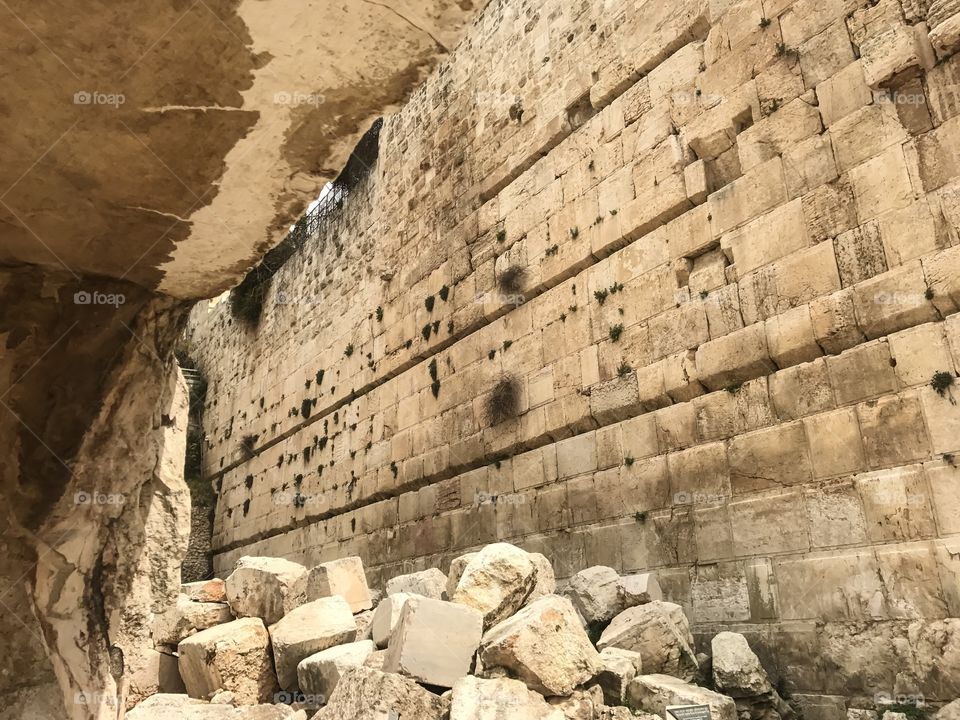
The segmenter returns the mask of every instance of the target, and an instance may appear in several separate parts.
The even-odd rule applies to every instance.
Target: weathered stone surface
[[[549,559],[541,553],[527,553],[536,568],[536,581],[533,589],[527,599],[528,604],[544,596],[554,594],[556,587],[556,580],[553,567]]]
[[[349,670],[363,665],[375,648],[372,641],[366,640],[332,647],[304,658],[297,666],[297,675],[300,691],[312,699],[329,698],[343,674]]]
[[[488,674],[498,668],[502,668],[525,683],[532,689],[547,695],[564,695],[602,670],[602,664],[569,600],[552,594],[536,601],[506,620],[492,627],[484,634],[480,650],[480,660],[484,673]]]
[[[175,645],[190,634],[233,620],[233,614],[226,604],[214,602],[195,602],[182,593],[177,599],[175,606],[155,618],[152,635],[155,643],[170,645]]]
[[[373,606],[361,558],[357,557],[348,557],[320,564],[309,571],[306,582],[306,597],[308,601],[339,595],[345,599],[354,613],[369,609]]]
[[[215,578],[210,580],[187,583],[182,584],[180,592],[196,602],[213,602],[226,603],[227,601],[224,579]]]
[[[389,580],[386,585],[386,592],[388,596],[400,593],[414,594],[439,600],[443,598],[443,593],[446,588],[447,578],[438,568],[432,568],[419,572],[397,576]]]
[[[638,676],[630,683],[627,690],[628,705],[666,718],[665,707],[672,705],[710,705],[712,717],[718,720],[737,720],[737,711],[733,699],[715,692],[690,684],[673,676],[655,674]]]
[[[496,543],[487,546],[470,559],[465,568],[451,600],[479,610],[484,616],[484,627],[488,628],[513,614],[525,603],[535,586],[537,569],[529,554],[517,547],[504,543]]]
[[[509,678],[485,679],[469,676],[457,681],[452,690],[450,710],[450,720],[565,720],[564,713],[559,709],[551,707],[541,695],[528,689],[524,683]]]
[[[644,671],[666,674],[688,681],[695,676],[698,666],[693,647],[693,642],[688,620],[679,606],[671,603],[658,601],[628,609],[615,617],[604,631],[597,643],[597,648],[602,650],[610,646],[639,652],[643,658]]]
[[[387,647],[391,636],[399,620],[406,599],[419,596],[408,593],[396,593],[387,596],[380,602],[374,612],[371,626],[372,638],[378,648]]]
[[[239,703],[252,704],[271,701],[277,688],[273,659],[270,652],[270,636],[260,618],[244,618],[202,631],[184,640],[178,645],[180,673],[191,698],[207,699],[220,690],[228,690],[234,693]]]
[[[269,627],[270,638],[272,643],[277,675],[281,687],[288,690],[297,687],[297,666],[306,657],[340,644],[353,642],[356,637],[356,624],[349,606],[341,596],[328,597],[322,598],[305,604],[291,611],[279,621]]]
[[[411,596],[405,602],[398,622],[390,639],[383,666],[385,671],[403,674],[423,683],[443,687],[450,687],[469,672],[482,635],[482,616],[478,610],[462,605],[419,596]]]
[[[607,647],[602,650],[599,655],[603,668],[595,678],[595,682],[600,686],[606,703],[612,705],[620,704],[625,700],[627,685],[638,675],[642,673],[642,656],[638,652],[611,647]]]
[[[936,716],[936,720],[957,720],[960,716],[960,698],[943,706],[938,712]]]
[[[623,609],[620,588],[620,576],[614,569],[602,566],[595,566],[581,571],[572,576],[563,592],[587,624],[592,627],[608,622]]]
[[[456,591],[457,586],[465,568],[469,562],[477,553],[467,553],[452,560],[450,566],[445,587],[446,599],[451,599]]]
[[[305,600],[307,571],[302,565],[280,558],[258,557],[241,557],[231,574],[225,580],[226,596],[234,615],[238,617],[259,617],[268,625],[275,623]]]
[[[655,573],[637,573],[635,574],[621,576],[619,584],[619,591],[624,609],[635,606],[663,600],[663,593]]]
[[[294,710],[288,706],[265,704],[249,706],[233,707],[228,704],[214,704],[190,698],[184,695],[168,694],[160,694],[148,697],[125,715],[130,720],[294,720]]]
[[[386,673],[365,667],[348,670],[343,675],[325,707],[315,716],[314,720],[382,720],[391,716],[427,720],[442,720],[446,704],[437,696],[420,687],[414,681],[396,674]]]
[[[773,688],[758,658],[750,648],[745,637],[739,633],[721,632],[712,639],[712,666],[714,682],[718,691],[735,698],[756,696],[770,693]]]

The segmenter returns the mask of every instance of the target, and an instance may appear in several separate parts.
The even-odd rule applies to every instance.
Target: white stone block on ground
[[[637,652],[610,647],[605,649],[598,654],[603,668],[594,679],[601,689],[606,703],[610,705],[617,705],[622,703],[625,697],[627,686],[637,675],[642,674],[642,656]]]
[[[533,591],[536,581],[537,567],[526,551],[507,543],[494,543],[485,547],[470,559],[465,567],[451,601],[478,609],[484,615],[484,627],[488,628],[509,617],[522,607]]]
[[[385,720],[394,716],[404,720],[441,720],[445,714],[446,706],[445,702],[413,681],[399,675],[386,673],[365,667],[350,670],[343,675],[325,707],[312,720]]]
[[[333,647],[309,656],[301,661],[297,667],[298,684],[301,691],[306,696],[318,699],[314,704],[321,705],[330,697],[343,674],[349,670],[363,665],[375,648],[371,639]],[[322,703],[319,698],[324,698]]]
[[[551,594],[536,601],[509,618],[489,629],[481,640],[480,663],[484,674],[488,675],[501,667],[525,683],[532,689],[545,695],[565,695],[597,674],[603,668],[598,653],[591,643],[572,604],[565,598]]]
[[[960,698],[942,707],[938,712],[936,716],[936,720],[960,720]]]
[[[259,617],[268,625],[275,623],[285,614],[305,601],[307,570],[302,565],[280,558],[243,556],[239,559],[234,570],[225,580],[226,596],[234,615],[238,617]]]
[[[540,553],[527,553],[536,567],[536,579],[534,588],[527,599],[526,603],[528,604],[544,596],[554,594],[556,590],[556,583],[555,574],[551,563],[547,557]]]
[[[386,583],[386,594],[390,595],[401,593],[415,594],[439,600],[443,598],[447,578],[438,568],[431,568],[423,571],[398,576],[393,578]]]
[[[243,618],[199,632],[179,643],[179,670],[191,698],[207,699],[219,690],[228,690],[234,693],[239,703],[248,704],[271,701],[277,688],[270,648],[270,636],[260,618]]]
[[[345,599],[354,613],[373,608],[370,590],[368,586],[361,558],[354,556],[323,563],[311,569],[307,576],[306,595],[307,601],[339,595]]]
[[[447,599],[451,599],[456,591],[457,586],[465,568],[469,562],[477,553],[475,552],[470,552],[453,559],[451,563],[447,578],[445,589]]]
[[[655,573],[639,573],[620,577],[620,592],[622,597],[624,609],[657,601],[663,601],[663,593]]]
[[[227,602],[225,586],[224,580],[217,578],[208,580],[181,584],[181,593],[185,594],[192,600],[198,602],[219,602],[223,603]]]
[[[385,597],[379,604],[374,612],[371,627],[372,639],[378,648],[386,648],[390,638],[399,620],[402,609],[407,599],[418,596],[407,593],[398,593]]]
[[[314,600],[295,609],[269,628],[278,679],[282,688],[289,690],[295,688],[297,683],[297,666],[306,657],[335,646],[355,641],[356,635],[356,624],[349,606],[341,596]]]
[[[630,683],[627,690],[627,705],[666,718],[665,707],[673,705],[707,705],[711,707],[711,720],[737,720],[737,711],[733,699],[715,692],[696,686],[674,677],[660,674],[638,676]]]
[[[596,646],[600,651],[610,646],[639,652],[643,658],[644,671],[648,673],[662,673],[690,681],[696,674],[698,667],[688,620],[678,604],[656,601],[644,605],[630,608],[616,616],[602,634]]]
[[[746,639],[742,634],[730,632],[720,632],[712,639],[712,667],[715,686],[718,691],[735,698],[753,697],[773,693],[773,687],[757,656],[751,649]]]
[[[228,605],[214,602],[194,602],[186,594],[179,594],[175,605],[154,618],[152,636],[156,644],[175,645],[185,638],[201,630],[232,621],[233,615]]]
[[[457,681],[452,690],[450,710],[450,720],[565,720],[564,714],[560,709],[551,707],[541,695],[528,689],[526,685],[519,681],[506,678],[494,679],[484,679],[468,676]]]
[[[563,592],[587,624],[592,627],[608,622],[624,609],[620,593],[620,574],[612,568],[604,566],[593,566],[580,571],[572,576]]]
[[[457,680],[469,673],[482,635],[482,616],[479,611],[462,605],[420,596],[411,596],[405,602],[398,622],[393,632],[384,660],[384,671],[403,674],[425,684],[451,688]]]

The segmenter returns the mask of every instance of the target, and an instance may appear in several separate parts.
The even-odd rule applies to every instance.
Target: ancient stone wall
[[[242,554],[278,555],[310,563],[359,554],[374,585],[400,573],[440,565],[484,543],[503,538],[549,556],[560,578],[597,563],[625,571],[656,569],[669,597],[683,605],[703,639],[722,627],[744,631],[790,690],[830,718],[831,695],[913,694],[946,701],[960,695],[960,390],[954,381],[960,364],[960,60],[950,54],[956,40],[942,3],[857,0],[502,1],[490,4],[460,46],[382,131],[380,160],[322,235],[276,274],[257,329],[234,321],[226,303],[193,311],[189,348],[208,378],[206,471],[221,487],[214,532],[215,568],[223,575]]]

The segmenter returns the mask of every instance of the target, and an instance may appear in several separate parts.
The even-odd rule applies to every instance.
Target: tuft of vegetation
[[[924,296],[928,301],[932,301],[935,297],[935,292],[933,288],[928,286],[925,291]]]
[[[611,326],[609,330],[609,337],[613,342],[617,342],[620,338],[622,334],[623,330],[623,325],[618,323],[618,324]]]
[[[938,371],[933,376],[931,382],[931,387],[942,397],[946,397],[947,392],[955,383],[955,378],[953,374],[947,371]]]
[[[346,346],[346,347],[344,351],[344,355],[348,358],[352,356],[354,352],[354,345],[351,343]]]
[[[570,229],[570,235],[572,239],[577,239],[579,235],[579,229],[578,227],[574,227]]]
[[[392,474],[394,478],[397,478],[399,470],[397,465],[395,461],[391,461],[390,466],[389,466]]]
[[[634,464],[635,460],[632,456],[627,456],[624,460],[624,464],[628,467],[632,466]]]
[[[445,284],[444,284],[439,291],[439,296],[444,303],[448,300],[450,288]]]
[[[384,312],[382,306],[378,306],[375,312],[376,318],[378,322],[382,322],[384,314]]]
[[[594,292],[594,296],[598,303],[602,306],[605,302],[608,296],[608,290],[604,289],[602,290],[598,290]]]
[[[737,383],[733,383],[729,385],[725,388],[728,393],[733,394],[737,394],[741,390],[743,386],[742,381]]]
[[[489,361],[494,359],[496,355],[496,351],[495,349],[491,349],[488,353],[488,357]]]
[[[425,299],[425,307],[428,312],[432,312],[435,304],[435,298],[432,294]]]
[[[438,398],[441,385],[440,380],[434,380],[431,384],[431,390],[433,395],[435,399]]]
[[[518,381],[510,375],[504,375],[496,384],[486,399],[486,407],[487,415],[490,425],[497,425],[516,416],[519,410],[520,387]]]
[[[309,418],[312,407],[312,403],[310,399],[303,399],[300,410],[300,415],[305,419]]]
[[[647,512],[643,511],[639,511],[634,513],[634,518],[638,523],[643,524],[646,522],[649,516]]]
[[[424,340],[429,340],[432,331],[431,324],[427,323],[421,330],[421,334]]]
[[[499,278],[498,284],[502,292],[506,294],[514,294],[519,292],[524,274],[524,268],[518,265],[511,265],[502,272]]]
[[[503,343],[503,349],[504,353],[506,351],[512,346],[513,342],[512,340],[505,340]]]
[[[248,458],[252,458],[254,455],[254,448],[259,436],[256,434],[247,434],[241,440],[241,449]]]
[[[496,237],[497,243],[502,243],[506,241],[507,235],[506,230],[502,228],[497,231]]]
[[[545,251],[545,255],[548,257],[557,255],[559,250],[559,244],[555,244],[549,248]]]
[[[772,24],[772,20],[767,17],[763,17],[760,21],[759,25],[761,29],[766,29]]]
[[[454,322],[452,319],[448,321],[447,326],[447,331],[449,334],[453,334],[454,330]]]
[[[629,374],[632,370],[631,366],[624,361],[622,361],[617,370],[618,376],[622,378]]]

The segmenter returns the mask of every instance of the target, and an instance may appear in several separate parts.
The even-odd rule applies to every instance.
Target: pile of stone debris
[[[549,560],[502,542],[454,560],[448,576],[435,568],[392,579],[378,604],[367,584],[360,558],[353,557],[325,563],[311,569],[279,558],[243,557],[226,581],[186,584],[176,606],[158,619],[153,632],[158,643],[177,645],[179,672],[187,694],[163,693],[148,698],[126,715],[131,720],[622,720],[638,717],[663,720],[669,706],[707,706],[712,720],[792,720],[795,711],[780,697],[743,635],[722,631],[712,641],[712,657],[696,654],[689,624],[680,606],[664,601],[654,574],[621,575],[607,567],[591,567],[572,577],[559,595]],[[941,711],[938,720],[960,720],[959,700]]]

